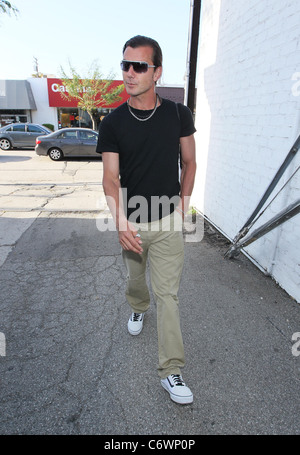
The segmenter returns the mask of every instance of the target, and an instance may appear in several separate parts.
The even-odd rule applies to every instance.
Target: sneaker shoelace
[[[134,322],[140,321],[142,318],[142,314],[138,313],[133,313],[132,320]]]
[[[179,375],[172,374],[171,376],[172,376],[174,383],[177,386],[185,386],[185,384],[181,376]]]

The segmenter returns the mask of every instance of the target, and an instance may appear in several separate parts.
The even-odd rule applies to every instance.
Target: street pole
[[[187,105],[194,114],[195,107],[195,89],[196,81],[197,59],[198,49],[200,21],[201,5],[201,0],[191,0],[190,7],[190,20],[189,31],[188,46],[187,69],[186,75],[185,98],[185,105]]]

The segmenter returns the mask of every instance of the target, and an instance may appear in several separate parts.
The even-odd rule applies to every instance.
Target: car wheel
[[[3,150],[10,150],[12,148],[11,143],[8,139],[4,138],[3,138],[1,139],[0,140],[0,148]]]
[[[49,156],[52,160],[57,161],[61,160],[63,157],[63,153],[60,149],[56,148],[52,148],[49,152]]]

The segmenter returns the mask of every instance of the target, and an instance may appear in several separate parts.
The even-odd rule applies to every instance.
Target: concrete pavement
[[[207,225],[202,242],[185,244],[186,258],[179,296],[182,326],[187,362],[182,374],[194,394],[194,404],[186,406],[174,404],[160,384],[157,372],[157,341],[155,301],[147,314],[143,331],[137,338],[127,333],[127,320],[130,312],[124,296],[125,273],[115,232],[97,230],[97,218],[103,197],[101,185],[102,161],[72,161],[53,163],[46,158],[34,156],[34,152],[15,152],[0,154],[1,195],[0,200],[0,248],[2,260],[0,268],[0,331],[5,337],[5,350],[0,357],[0,434],[195,435],[228,434],[300,434],[299,421],[300,350],[292,339],[293,334],[300,332],[300,306],[242,255],[232,261],[222,258],[228,247],[227,241]]]

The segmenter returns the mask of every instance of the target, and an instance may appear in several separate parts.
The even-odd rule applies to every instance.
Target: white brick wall
[[[196,135],[198,168],[195,188],[192,201],[225,235],[232,239],[244,224],[256,206],[300,132],[300,0],[203,0],[202,4],[197,79]],[[300,213],[293,218],[247,247],[245,251],[291,295],[300,303]],[[256,224],[255,229],[300,197],[300,169],[290,183]],[[277,186],[277,191],[300,164],[300,151]]]

